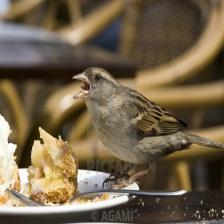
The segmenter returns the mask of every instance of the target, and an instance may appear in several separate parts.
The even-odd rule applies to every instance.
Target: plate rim
[[[128,195],[122,195],[124,196],[120,196],[106,200],[97,202],[85,203],[80,203],[77,208],[77,204],[72,205],[52,206],[29,207],[20,207],[0,206],[0,215],[26,215],[30,216],[31,215],[52,215],[61,214],[78,213],[97,210],[104,209],[112,207],[123,204],[127,202],[131,199]],[[79,169],[78,172],[84,172],[100,174],[104,175],[108,175],[109,173],[98,171]],[[133,184],[129,186],[133,188],[131,189],[139,190],[139,187],[137,183],[133,183]],[[22,169],[19,169],[20,173],[25,172],[26,168],[21,168]]]

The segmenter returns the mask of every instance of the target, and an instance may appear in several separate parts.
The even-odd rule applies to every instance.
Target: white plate
[[[125,203],[130,199],[127,195],[113,197],[114,195],[103,201],[84,203],[77,203],[70,205],[55,206],[25,207],[0,207],[0,215],[39,215],[55,215],[72,213],[76,213],[95,210],[99,209],[103,209],[111,207]],[[92,190],[100,189],[104,180],[110,175],[102,172],[91,171],[85,170],[78,170],[78,190],[81,192],[94,191]],[[26,169],[20,169],[20,175],[22,186],[27,182],[27,174]],[[131,185],[126,189],[139,190],[139,186],[135,183]]]

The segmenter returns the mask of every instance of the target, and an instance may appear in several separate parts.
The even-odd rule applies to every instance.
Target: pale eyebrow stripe
[[[92,72],[95,73],[101,73],[101,75],[112,82],[117,85],[118,83],[113,77],[111,74],[106,71],[107,70],[101,69],[99,70],[98,68],[94,68]]]

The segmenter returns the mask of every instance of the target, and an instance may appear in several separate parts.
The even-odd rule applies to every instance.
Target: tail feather
[[[192,144],[196,144],[209,147],[224,149],[224,144],[215,142],[211,140],[197,135],[190,133],[186,133],[188,138],[189,138],[189,142],[190,140]]]

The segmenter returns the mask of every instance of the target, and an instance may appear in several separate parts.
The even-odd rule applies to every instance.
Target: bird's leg
[[[130,176],[128,181],[128,185],[129,185],[140,179],[140,178],[149,172],[149,168],[145,168],[145,169],[139,171],[131,175],[131,173],[134,171],[130,170],[129,173],[130,173],[129,176]]]
[[[104,188],[105,184],[110,183],[111,187],[111,188],[115,188],[112,186],[123,185],[122,182],[124,182],[128,181],[129,177],[130,178],[128,174],[121,174],[115,173],[117,174],[110,174],[110,176],[104,180],[102,187],[103,188]]]
[[[145,166],[140,166],[140,165],[136,167],[131,169],[128,173],[129,174],[110,175],[110,177],[106,179],[105,180],[103,183],[103,188],[106,183],[110,183],[111,184],[111,188],[116,189],[124,188],[132,184],[143,176],[147,173],[149,172],[150,168]]]

